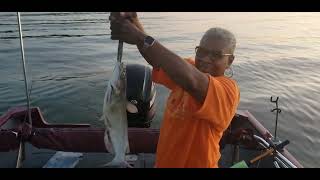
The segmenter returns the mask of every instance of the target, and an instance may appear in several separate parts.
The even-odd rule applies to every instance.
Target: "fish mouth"
[[[111,85],[111,90],[114,94],[119,95],[120,95],[121,92],[120,89],[113,85]]]

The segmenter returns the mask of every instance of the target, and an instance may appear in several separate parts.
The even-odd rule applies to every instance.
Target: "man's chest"
[[[199,109],[199,105],[190,94],[180,88],[179,89],[172,91],[167,101],[167,109],[169,112],[169,114],[168,115],[174,118],[191,118],[193,113],[198,109]]]

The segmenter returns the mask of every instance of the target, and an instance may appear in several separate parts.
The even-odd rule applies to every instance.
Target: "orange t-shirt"
[[[157,147],[155,167],[160,168],[166,167],[171,168],[190,168],[188,167],[201,168],[218,167],[218,162],[221,157],[219,143],[223,133],[229,125],[236,112],[240,97],[239,89],[235,81],[229,78],[223,76],[215,77],[208,75],[209,81],[208,91],[204,102],[201,106],[191,95],[180,87],[169,78],[163,70],[154,68],[152,76],[154,82],[162,84],[171,90],[170,96],[167,101],[163,119],[160,131],[160,135]],[[188,62],[194,65],[194,60],[187,59]]]

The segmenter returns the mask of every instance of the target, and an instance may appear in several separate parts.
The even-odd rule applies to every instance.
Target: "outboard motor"
[[[153,118],[155,114],[155,103],[156,91],[154,83],[152,81],[152,69],[148,66],[143,65],[139,64],[126,64],[127,82],[127,93],[126,91],[128,101],[135,105],[138,111],[135,113],[131,113],[127,111],[128,126],[130,127],[145,128],[149,128],[151,124]]]

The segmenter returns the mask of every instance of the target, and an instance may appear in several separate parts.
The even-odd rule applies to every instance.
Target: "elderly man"
[[[111,13],[109,18],[111,25],[111,39],[118,40],[131,44],[136,45],[140,52],[147,62],[153,66],[153,81],[163,85],[171,90],[166,106],[160,131],[160,135],[156,155],[156,160],[155,167],[161,168],[164,167],[201,167],[205,168],[214,167],[218,167],[218,162],[220,157],[219,142],[223,133],[229,125],[236,111],[240,98],[240,93],[236,82],[229,77],[225,76],[225,72],[231,65],[234,59],[234,52],[236,45],[236,41],[234,35],[225,29],[219,28],[212,28],[205,32],[200,42],[199,46],[195,48],[196,54],[194,59],[190,58],[184,59],[165,47],[151,36],[146,34],[141,23],[140,23],[136,13],[132,12],[124,12],[120,13]]]

